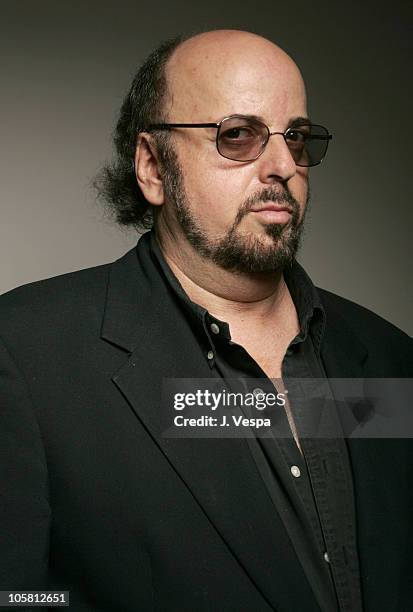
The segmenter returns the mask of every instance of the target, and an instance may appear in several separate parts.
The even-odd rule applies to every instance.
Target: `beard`
[[[300,221],[300,205],[290,192],[286,185],[279,187],[271,186],[253,194],[244,200],[231,227],[224,236],[215,239],[207,234],[193,214],[185,191],[183,174],[175,151],[168,142],[163,152],[164,188],[166,205],[172,208],[183,234],[198,254],[226,270],[241,273],[268,273],[283,269],[292,264],[300,245],[304,226],[304,212]],[[265,236],[261,237],[252,232],[244,233],[237,228],[244,216],[248,214],[252,207],[260,203],[269,201],[289,207],[291,218],[286,224],[265,224]],[[304,210],[306,210],[309,200],[309,190]]]

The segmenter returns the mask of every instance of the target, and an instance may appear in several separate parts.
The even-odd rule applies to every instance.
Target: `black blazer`
[[[173,439],[160,437],[160,385],[163,377],[211,377],[204,355],[189,361],[186,356],[195,339],[170,293],[152,282],[153,265],[145,236],[136,247],[112,265],[105,265],[21,287],[0,297],[0,590],[70,590],[71,611],[146,611],[321,612],[282,522],[264,484],[245,439]],[[363,596],[367,612],[406,612],[413,609],[412,448],[409,440],[351,440],[348,445],[354,476]],[[328,319],[321,357],[329,377],[412,377],[412,351],[410,338],[372,313],[331,293],[320,291]]]

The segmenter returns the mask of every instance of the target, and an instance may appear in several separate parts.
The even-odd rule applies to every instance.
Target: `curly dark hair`
[[[147,128],[149,124],[163,121],[163,109],[167,91],[167,82],[165,72],[166,63],[174,51],[184,41],[183,37],[179,36],[162,43],[151,53],[139,69],[122,104],[114,135],[115,155],[114,161],[103,166],[93,181],[93,185],[97,192],[98,199],[104,202],[107,210],[121,226],[134,226],[138,231],[151,228],[153,224],[153,207],[145,198],[137,183],[134,167],[137,134]],[[161,163],[168,158],[168,134],[153,133]]]

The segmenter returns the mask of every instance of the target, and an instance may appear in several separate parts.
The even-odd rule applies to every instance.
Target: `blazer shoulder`
[[[102,311],[106,292],[108,275],[111,264],[105,264],[64,274],[58,276],[25,284],[9,291],[0,296],[0,336],[10,336],[19,335],[19,331],[32,333],[36,330],[55,329],[60,325],[64,327],[71,321]]]
[[[394,351],[401,355],[405,355],[413,360],[413,341],[411,337],[396,326],[367,308],[356,303],[324,289],[317,288],[326,311],[327,323],[338,325],[345,323],[363,344],[370,349],[374,348],[383,352],[390,352]]]
[[[63,298],[69,296],[75,297],[81,291],[93,290],[107,275],[111,262],[100,265],[70,272],[44,279],[24,284],[8,291],[0,295],[0,309],[7,308],[11,308],[26,305],[32,306],[39,301],[47,300],[48,298],[61,296]],[[75,294],[73,290],[77,290]]]

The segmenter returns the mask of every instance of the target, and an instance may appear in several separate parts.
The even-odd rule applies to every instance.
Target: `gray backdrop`
[[[409,26],[413,18],[407,2],[283,2],[260,0],[243,4],[233,0],[222,3],[215,0],[200,2],[59,1],[1,1],[0,49],[1,75],[1,164],[0,293],[30,281],[114,260],[136,242],[135,234],[122,232],[104,218],[88,184],[101,163],[111,155],[111,134],[120,104],[138,64],[160,40],[199,29],[230,27],[248,29],[273,39],[289,52],[301,67],[309,93],[309,110],[313,119],[328,126],[334,136],[325,164],[311,170],[312,196],[311,212],[300,260],[317,284],[369,307],[411,334],[413,330],[410,314],[412,301],[410,266],[411,204],[411,52]]]

